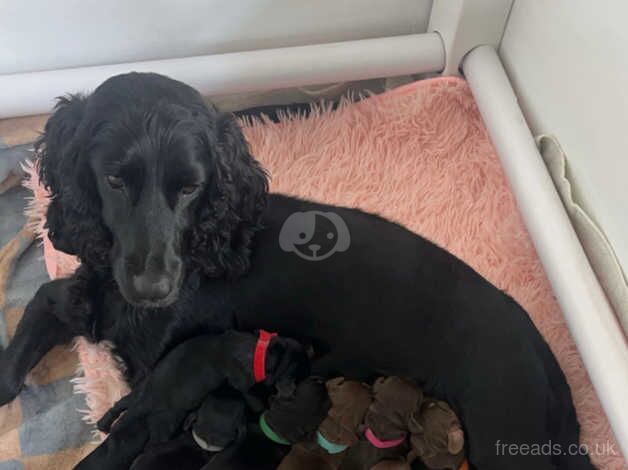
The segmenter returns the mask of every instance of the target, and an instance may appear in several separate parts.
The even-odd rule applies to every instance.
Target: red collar
[[[253,364],[253,372],[256,383],[263,382],[266,378],[266,354],[271,338],[278,335],[275,333],[270,333],[262,329],[259,330],[259,336],[255,348]]]

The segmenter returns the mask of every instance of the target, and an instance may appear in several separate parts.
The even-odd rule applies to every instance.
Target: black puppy
[[[101,445],[75,467],[76,469],[117,470],[128,468],[147,444],[156,444],[168,441],[180,430],[187,416],[200,407],[206,397],[213,391],[226,384],[243,393],[247,393],[257,383],[262,382],[267,385],[276,387],[280,395],[294,393],[295,382],[307,375],[309,364],[305,350],[299,343],[291,339],[275,336],[269,337],[260,332],[259,337],[250,333],[228,331],[220,335],[196,337],[185,342],[175,348],[159,363],[150,377],[114,405],[98,423],[99,429],[112,432]],[[120,418],[116,420],[123,411],[127,411]]]
[[[292,444],[312,439],[315,432],[326,416],[331,406],[324,380],[319,377],[310,377],[299,383],[293,396],[283,396],[279,394],[271,397],[269,409],[262,415],[266,426],[271,429],[273,434],[286,442]]]
[[[196,443],[203,449],[209,452],[220,452],[229,446],[236,444],[242,440],[246,433],[247,419],[245,402],[242,398],[234,397],[218,397],[214,395],[208,395],[199,409],[192,415],[191,432]]]
[[[170,470],[174,468],[189,469],[216,469],[223,468],[230,463],[235,452],[240,448],[247,433],[246,401],[236,392],[231,389],[226,393],[217,391],[207,396],[198,410],[188,416],[183,427],[185,432],[170,441],[147,446],[144,451],[133,463],[130,470]]]

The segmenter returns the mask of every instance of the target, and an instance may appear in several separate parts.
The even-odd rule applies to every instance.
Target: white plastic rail
[[[528,229],[563,312],[570,330],[624,455],[628,455],[628,345],[617,320],[599,284],[561,202],[519,106],[514,92],[495,49],[490,46],[481,46],[471,51],[464,59],[462,67],[494,146],[500,158]]]
[[[56,97],[71,92],[90,92],[109,76],[132,71],[147,71],[161,73],[190,84],[206,95],[236,93],[335,82],[441,71],[445,63],[444,47],[438,33],[424,33],[381,38],[302,46],[172,59],[4,75],[0,75],[0,118],[49,112]]]

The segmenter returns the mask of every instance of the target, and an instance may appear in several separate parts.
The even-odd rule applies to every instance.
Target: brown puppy
[[[420,458],[429,469],[438,470],[458,470],[465,461],[464,448],[464,434],[459,419],[447,403],[432,398],[428,398],[423,401],[420,410],[413,414],[408,424],[411,434],[410,441],[412,449],[410,460],[415,456]]]
[[[408,422],[414,412],[420,409],[423,398],[423,391],[411,381],[400,377],[378,377],[373,386],[373,400],[364,416],[364,435],[366,439],[349,450],[341,468],[345,470],[369,469],[376,470],[404,470],[411,469],[406,457],[410,450],[407,438],[408,432]]]
[[[423,392],[418,386],[409,380],[399,377],[394,376],[390,377],[379,377],[373,385],[373,402],[369,407],[365,417],[366,433],[374,435],[377,440],[385,442],[398,440],[407,436],[408,430],[408,423],[413,413],[420,409],[423,398]]]
[[[319,427],[319,433],[328,441],[337,445],[352,446],[358,442],[366,413],[373,400],[371,388],[366,384],[355,381],[348,381],[340,377],[328,381],[326,385],[332,405],[326,418]]]

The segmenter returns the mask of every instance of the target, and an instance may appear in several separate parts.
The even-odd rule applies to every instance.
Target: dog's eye
[[[187,185],[180,188],[180,193],[184,195],[188,195],[192,194],[198,189],[199,185]]]
[[[110,187],[114,189],[120,189],[124,187],[124,182],[122,178],[116,176],[110,175],[106,176],[106,180]]]

